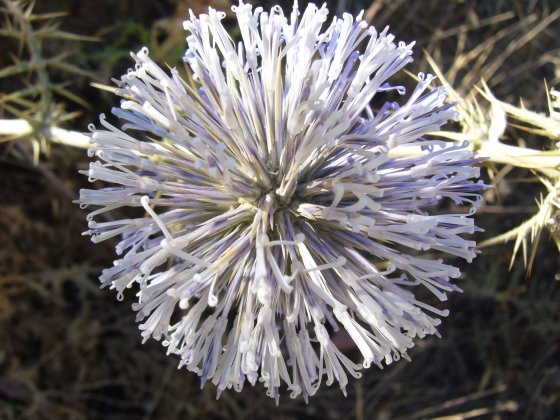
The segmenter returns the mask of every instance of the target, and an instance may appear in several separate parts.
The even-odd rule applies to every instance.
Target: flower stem
[[[89,141],[89,137],[82,133],[77,131],[73,131],[53,126],[48,126],[43,128],[43,134],[53,142],[56,143],[74,147],[87,149],[90,145]],[[0,119],[0,135],[5,135],[9,136],[22,137],[33,134],[34,130],[33,126],[27,121],[23,119]]]

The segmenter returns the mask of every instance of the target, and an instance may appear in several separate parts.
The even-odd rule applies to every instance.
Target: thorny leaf
[[[554,140],[560,139],[560,121],[549,116],[529,110],[522,106],[517,107],[497,99],[492,93],[484,81],[483,84],[484,90],[479,90],[482,96],[490,102],[493,107],[500,108],[509,115],[522,122],[539,128],[549,137]],[[549,98],[549,107],[552,106]]]
[[[499,139],[508,127],[507,115],[523,123],[508,125],[555,140],[560,139],[560,120],[558,112],[560,98],[557,91],[553,90],[547,95],[550,117],[527,109],[522,105],[517,107],[497,99],[492,93],[485,81],[481,81],[482,87],[476,87],[464,97],[449,85],[444,74],[432,58],[427,54],[427,59],[434,72],[448,89],[450,101],[457,101],[456,108],[461,116],[462,133],[447,131],[436,133],[440,136],[452,140],[468,139],[483,157],[492,147],[500,146],[499,150],[506,149],[511,152],[507,161],[501,158],[497,162],[538,171],[542,174],[541,181],[547,188],[550,193],[539,204],[539,210],[535,215],[512,230],[482,242],[480,248],[515,240],[510,270],[521,247],[523,251],[523,259],[529,276],[536,255],[537,245],[543,229],[547,227],[560,251],[560,232],[558,228],[559,218],[553,215],[558,214],[559,202],[558,195],[560,179],[560,168],[555,164],[547,167],[548,158],[560,157],[560,150],[556,149],[546,151],[518,148],[500,143]],[[477,92],[490,103],[484,110],[477,100]],[[491,157],[488,163],[496,163]]]
[[[558,228],[558,216],[554,216],[560,209],[560,201],[558,195],[560,191],[560,182],[556,185],[552,185],[547,179],[540,179],[549,190],[549,194],[538,203],[539,207],[539,211],[532,217],[515,228],[505,233],[484,241],[479,244],[479,248],[483,248],[501,243],[505,243],[515,239],[514,249],[510,263],[510,269],[512,268],[517,254],[521,246],[523,253],[524,264],[527,269],[527,275],[530,274],[536,253],[536,246],[540,238],[543,228],[548,228],[556,245],[560,252],[560,231]],[[532,246],[529,258],[526,257],[531,244]]]

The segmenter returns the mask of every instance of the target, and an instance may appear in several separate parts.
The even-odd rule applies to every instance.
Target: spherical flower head
[[[329,385],[336,381],[344,392],[349,375],[359,378],[361,369],[405,358],[416,337],[437,334],[436,327],[447,312],[417,300],[412,290],[424,287],[444,302],[446,293],[460,289],[450,281],[461,274],[458,269],[441,261],[438,254],[449,254],[470,261],[476,256],[475,243],[460,236],[476,231],[472,218],[483,184],[472,180],[480,173],[466,144],[447,143],[425,138],[455,115],[442,87],[430,88],[433,76],[420,74],[418,85],[401,104],[379,101],[385,91],[405,95],[404,87],[390,85],[387,80],[411,61],[412,44],[396,43],[387,30],[379,33],[359,17],[328,18],[328,9],[311,4],[301,12],[296,4],[288,17],[279,6],[267,13],[242,2],[233,8],[241,34],[236,45],[222,24],[225,14],[214,10],[185,22],[188,46],[185,58],[196,83],[186,83],[175,69],[163,70],[150,59],[145,48],[132,56],[137,65],[118,81],[121,104],[111,112],[123,122],[120,128],[100,117],[101,128],[92,127],[90,155],[98,157],[87,172],[91,180],[101,180],[114,186],[95,190],[81,190],[80,204],[97,208],[87,216],[93,243],[120,236],[116,251],[120,258],[99,277],[102,284],[117,290],[119,300],[128,287],[137,291],[138,302],[133,305],[144,339],[161,340],[168,353],[180,355],[180,365],[215,383],[219,392],[262,381],[269,396],[277,399],[283,387],[291,391],[291,397],[315,395],[323,380]],[[362,356],[353,361],[333,343],[333,334],[345,329]],[[436,204],[448,201],[469,206],[461,213],[433,214]],[[118,218],[113,211],[122,207],[138,207],[140,218]],[[94,221],[108,211],[113,218]]]

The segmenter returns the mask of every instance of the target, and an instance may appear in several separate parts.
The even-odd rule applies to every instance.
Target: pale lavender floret
[[[439,257],[446,254],[470,261],[476,256],[476,243],[461,236],[478,231],[471,217],[481,200],[478,161],[464,143],[448,143],[424,137],[457,116],[442,87],[431,87],[434,76],[419,74],[419,83],[403,103],[387,102],[374,109],[371,100],[389,90],[405,96],[405,89],[387,80],[412,60],[412,44],[396,43],[386,29],[379,33],[359,17],[346,14],[327,23],[327,8],[310,5],[301,13],[296,4],[289,17],[277,5],[269,13],[242,3],[233,7],[242,38],[236,45],[220,22],[226,14],[213,10],[184,22],[189,47],[183,59],[191,67],[197,87],[183,82],[175,68],[167,73],[150,59],[146,48],[132,55],[137,65],[118,81],[118,93],[124,100],[111,112],[122,121],[121,129],[100,116],[100,128],[92,127],[90,155],[97,158],[86,172],[91,181],[100,180],[113,185],[99,190],[81,190],[80,205],[98,207],[88,215],[89,234],[94,242],[120,237],[116,250],[119,259],[99,276],[102,284],[117,290],[119,300],[128,287],[137,290],[138,301],[133,305],[144,339],[161,339],[169,354],[180,355],[180,365],[215,383],[219,395],[224,389],[263,382],[269,396],[277,400],[283,387],[294,397],[315,395],[323,380],[328,386],[336,381],[344,392],[349,376],[360,377],[360,370],[374,364],[380,367],[407,355],[416,337],[438,334],[436,328],[447,311],[417,300],[411,290],[421,285],[442,301],[459,288],[453,282],[461,273]],[[333,333],[341,328],[347,331],[363,358],[358,362],[350,360],[333,342]],[[135,207],[145,212],[143,217],[95,221],[100,215],[123,207]],[[445,200],[468,206],[465,213],[434,213],[434,205]]]

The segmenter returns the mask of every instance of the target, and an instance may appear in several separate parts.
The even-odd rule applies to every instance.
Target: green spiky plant
[[[64,123],[77,117],[80,112],[68,112],[62,99],[70,101],[87,108],[88,104],[71,90],[68,82],[58,83],[52,81],[51,72],[58,72],[70,76],[80,76],[91,78],[93,74],[67,61],[70,55],[66,52],[52,56],[45,56],[45,43],[55,41],[94,41],[96,38],[71,33],[60,29],[60,18],[67,14],[63,12],[37,14],[33,12],[34,2],[24,1],[2,0],[0,10],[4,18],[3,26],[0,30],[0,36],[6,40],[11,38],[17,42],[19,51],[13,58],[13,63],[0,70],[0,78],[21,77],[23,88],[0,96],[0,107],[12,118],[0,120],[0,141],[4,142],[19,139],[28,138],[32,140],[34,161],[37,161],[40,151],[48,153],[50,141],[81,147],[87,147],[87,139],[80,134],[59,128]]]

